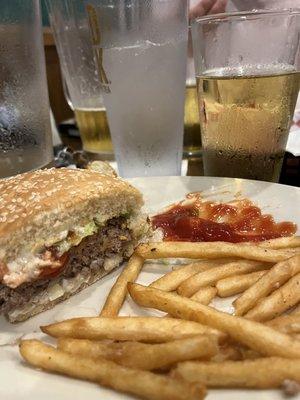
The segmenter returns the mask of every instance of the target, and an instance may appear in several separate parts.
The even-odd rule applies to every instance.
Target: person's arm
[[[200,0],[195,6],[191,8],[190,13],[190,17],[191,19],[199,17],[204,15],[221,13],[225,12],[226,7],[227,3],[227,0]]]

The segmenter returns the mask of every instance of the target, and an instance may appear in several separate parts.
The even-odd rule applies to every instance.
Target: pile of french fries
[[[165,242],[140,245],[113,285],[99,316],[86,318],[76,318],[41,327],[43,332],[57,339],[56,348],[36,340],[25,340],[20,343],[20,353],[28,363],[42,369],[89,381],[146,399],[169,400],[191,400],[204,398],[207,387],[240,388],[277,388],[286,385],[290,393],[296,391],[300,382],[300,237],[289,237],[258,243],[233,244],[223,242],[201,243]],[[185,258],[198,260],[175,268],[147,286],[135,283],[146,259]],[[142,307],[151,308],[168,313],[162,317],[140,317],[118,316],[128,292],[135,302]],[[216,296],[224,298],[238,295],[233,303],[235,314],[222,312],[209,305]]]

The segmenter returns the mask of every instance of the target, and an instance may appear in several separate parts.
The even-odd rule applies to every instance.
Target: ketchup
[[[297,229],[296,224],[289,222],[284,222],[276,223],[271,215],[263,215],[260,208],[256,206],[249,200],[245,199],[237,201],[231,204],[216,203],[209,201],[205,201],[198,195],[195,196],[187,195],[188,200],[172,206],[165,212],[152,217],[152,226],[155,228],[161,228],[164,234],[164,240],[169,241],[187,241],[194,242],[205,241],[209,242],[216,241],[222,241],[235,243],[240,242],[256,242],[285,236],[289,236],[295,233]]]

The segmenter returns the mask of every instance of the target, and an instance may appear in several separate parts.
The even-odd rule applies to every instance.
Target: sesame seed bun
[[[143,234],[143,225],[148,226],[145,215],[139,213],[143,202],[140,192],[123,180],[90,170],[53,169],[55,168],[26,173],[7,179],[0,180],[0,306],[4,307],[1,312],[12,322],[19,322],[48,309],[95,282],[118,266],[129,257]],[[97,228],[67,250],[63,250],[62,255],[67,254],[64,268],[56,277],[40,278],[43,267],[35,266],[31,258],[41,260],[40,256],[56,245],[69,234],[90,225],[93,221]],[[18,281],[19,277],[24,275],[24,267],[26,280]],[[7,281],[8,276],[12,281]]]
[[[126,182],[114,177],[102,175],[95,171],[89,170],[75,170],[63,168],[59,169],[53,168],[31,172],[0,180],[0,261],[6,262],[25,252],[32,252],[39,247],[55,243],[63,231],[70,231],[76,226],[83,226],[97,215],[103,222],[126,213],[139,210],[143,203],[141,193]]]

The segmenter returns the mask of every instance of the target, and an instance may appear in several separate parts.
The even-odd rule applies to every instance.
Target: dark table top
[[[286,152],[284,158],[282,170],[279,183],[289,185],[300,187],[300,157],[295,157],[291,154]],[[80,137],[71,135],[68,134],[69,130],[65,128],[60,130],[61,136],[64,146],[68,146],[75,150],[82,150],[82,145]],[[196,158],[189,158],[188,163],[187,176],[203,176],[203,162],[201,156]],[[76,129],[74,126],[72,130]]]

